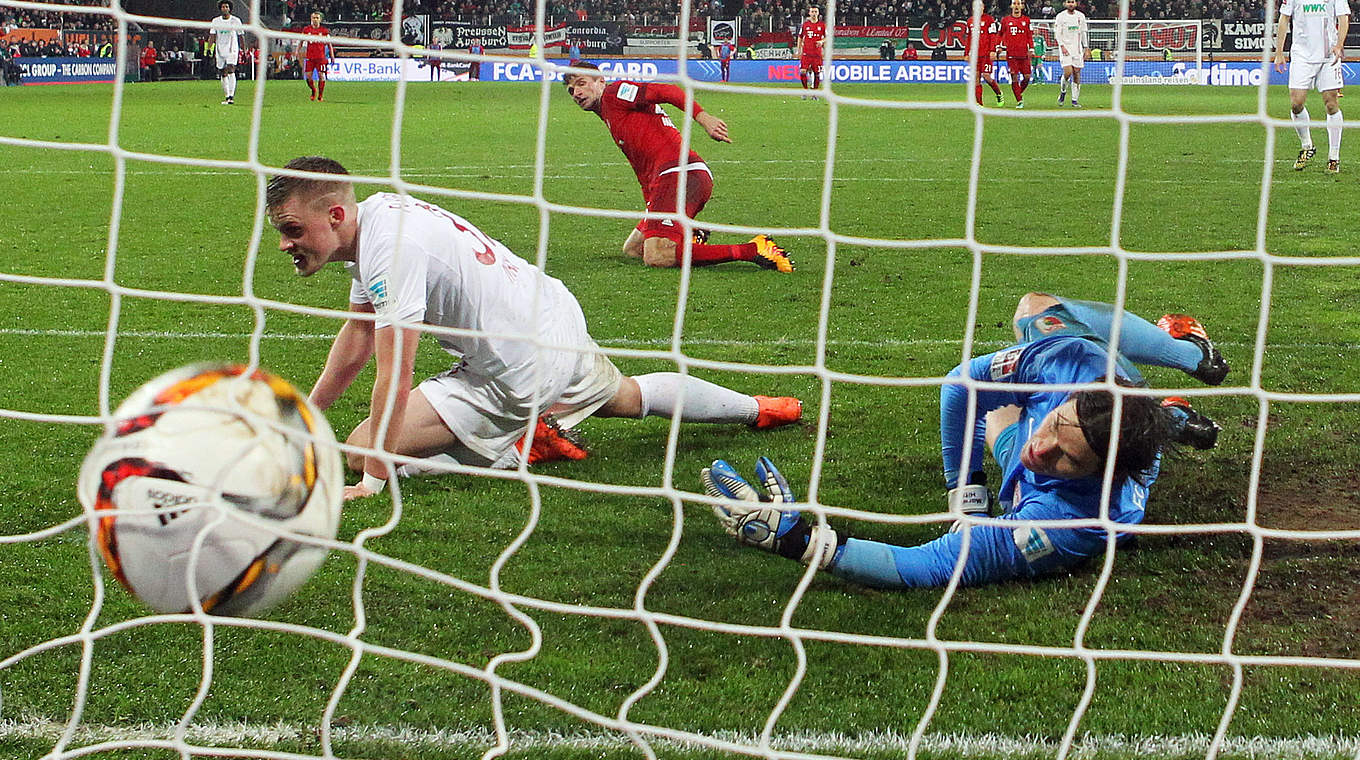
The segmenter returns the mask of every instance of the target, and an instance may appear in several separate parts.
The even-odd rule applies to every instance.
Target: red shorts
[[[304,60],[303,67],[304,76],[313,71],[318,71],[323,75],[328,74],[328,59],[313,59],[309,58]]]
[[[994,66],[993,62],[979,61],[976,67],[976,71],[978,75],[978,82],[984,77],[989,77],[993,76]]]
[[[672,219],[651,218],[651,213],[675,213],[678,209],[679,180],[683,175],[686,179],[685,215],[693,219],[697,216],[711,196],[714,184],[712,176],[705,165],[690,163],[688,171],[682,172],[674,168],[663,170],[643,192],[649,214],[635,226],[647,238],[661,237],[682,244],[685,237],[684,227]]]
[[[799,66],[800,70],[808,71],[819,70],[823,68],[823,59],[820,57],[813,57],[801,56]]]
[[[1031,61],[1029,56],[1019,57],[1011,57],[1008,52],[1007,59],[1008,67],[1012,78],[1022,74],[1027,77],[1032,76]]]

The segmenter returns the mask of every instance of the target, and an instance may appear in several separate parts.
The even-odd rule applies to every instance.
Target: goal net
[[[1122,77],[1123,84],[1196,84],[1203,65],[1203,23],[1200,19],[1184,20],[1094,20],[1088,20],[1089,60],[1083,75],[1084,82],[1113,82]],[[1053,19],[1035,19],[1033,23],[1034,34],[1043,35],[1047,46],[1049,66],[1056,67],[1057,49],[1053,34]]]
[[[332,81],[318,103],[300,80],[260,77],[241,83],[231,106],[214,80],[0,88],[0,461],[7,463],[0,507],[0,755],[18,760],[435,760],[504,756],[559,759],[1068,758],[1352,758],[1360,757],[1360,657],[1355,649],[1360,423],[1354,203],[1319,201],[1348,190],[1314,163],[1290,172],[1298,146],[1282,92],[1266,88],[1086,86],[1082,110],[1054,109],[1055,85],[1033,84],[1024,110],[978,105],[959,61],[916,62],[932,81],[827,82],[806,99],[791,62],[764,62],[777,84],[724,83],[667,60],[624,61],[641,79],[675,82],[730,128],[732,144],[709,141],[694,120],[674,122],[716,174],[716,192],[698,221],[718,244],[771,233],[798,263],[791,276],[736,264],[650,270],[619,251],[642,210],[633,172],[601,123],[563,94],[564,58],[421,48],[398,3],[390,26],[334,38],[337,49],[381,49],[396,58],[351,65],[357,76],[416,69],[403,81]],[[264,215],[264,186],[293,157],[325,153],[350,168],[360,196],[393,190],[451,209],[565,283],[581,302],[593,338],[626,375],[681,371],[750,394],[799,396],[804,421],[775,432],[650,420],[588,420],[579,426],[594,448],[587,460],[505,470],[458,467],[346,504],[337,541],[314,578],[261,619],[152,614],[120,588],[89,541],[95,521],[74,498],[79,462],[128,392],[166,370],[201,360],[252,363],[308,387],[348,315],[349,276],[337,266],[299,280]],[[1140,524],[1115,524],[1104,510],[1083,527],[1137,538],[1056,576],[980,587],[879,591],[734,542],[716,522],[697,473],[720,457],[748,476],[765,455],[789,477],[804,515],[860,538],[911,547],[945,535],[951,523],[940,471],[940,392],[956,365],[1012,346],[1015,303],[1031,291],[1104,302],[1154,320],[1167,311],[1199,315],[1234,369],[1222,387],[1206,387],[1169,368],[1148,370],[1154,390],[1107,385],[1117,397],[1179,394],[1224,426],[1217,450],[1167,456]],[[1130,76],[1169,78],[1163,67],[1200,65],[1199,22],[1093,23],[1091,40]],[[208,34],[209,19],[131,16],[124,7],[0,0],[0,15],[61,14],[111,20],[124,41],[153,26]],[[370,366],[327,414],[340,439],[369,415]],[[442,58],[515,73],[516,82],[443,81],[428,63]],[[451,369],[433,328],[418,325],[417,379]],[[237,5],[252,33],[278,51],[303,42]],[[481,24],[450,33],[487,43],[506,29]]]

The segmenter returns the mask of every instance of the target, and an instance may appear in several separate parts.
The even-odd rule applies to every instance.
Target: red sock
[[[324,95],[324,91],[326,80],[322,79],[317,84],[318,90],[317,95],[319,99]]]
[[[800,80],[803,88],[806,89],[808,88],[808,77],[806,71],[800,71]]]
[[[306,82],[313,97],[316,95],[316,88],[315,84],[312,80],[308,79]]]
[[[821,76],[819,72],[814,72],[812,77],[813,81],[813,89],[820,87]]]
[[[995,82],[990,82],[989,85],[993,91],[997,96],[1001,96],[1001,91],[998,84]]]
[[[1015,97],[1017,101],[1021,100],[1022,98],[1023,89],[1019,83],[1014,80],[1012,84],[1012,89]]]
[[[755,259],[758,249],[755,243],[722,245],[708,244],[693,244],[691,251],[691,262],[693,266],[704,266],[732,261],[751,261]],[[683,246],[677,246],[676,253],[677,264],[683,263]]]
[[[977,104],[981,105],[983,103],[982,98],[983,91],[980,83],[975,85],[975,97]]]

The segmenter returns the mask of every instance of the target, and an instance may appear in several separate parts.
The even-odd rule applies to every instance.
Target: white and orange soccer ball
[[[93,539],[112,575],[131,593],[161,613],[192,610],[191,587],[207,613],[254,616],[276,603],[308,579],[326,556],[326,548],[287,535],[333,539],[338,529],[344,477],[334,435],[324,417],[289,382],[266,372],[228,364],[197,364],[166,372],[137,389],[117,408],[114,423],[86,455],[78,481],[78,496],[91,518]]]

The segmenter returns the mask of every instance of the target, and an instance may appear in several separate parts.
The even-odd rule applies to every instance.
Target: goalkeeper
[[[976,390],[976,426],[967,429],[969,392],[962,384],[945,384],[941,390],[941,442],[950,511],[975,518],[989,516],[992,506],[982,465],[984,441],[1003,472],[1000,493],[1001,520],[1089,520],[1102,518],[1101,501],[1112,425],[1118,425],[1108,519],[1131,525],[1142,521],[1149,491],[1158,474],[1162,450],[1174,442],[1210,449],[1215,443],[1219,427],[1180,399],[1124,395],[1121,414],[1115,416],[1113,394],[1104,390],[1041,392],[1022,390]],[[769,460],[761,457],[755,473],[774,504],[760,504],[757,492],[721,459],[701,473],[707,494],[739,500],[715,509],[728,532],[741,542],[808,563],[817,560],[819,569],[865,585],[891,589],[945,586],[954,574],[967,529],[970,542],[960,582],[970,586],[1039,576],[1071,568],[1104,551],[1108,533],[1103,527],[1009,527],[960,518],[948,534],[920,546],[907,547],[851,538],[842,531],[819,526],[783,505],[795,499],[787,483]],[[957,366],[949,377],[967,375],[977,381],[1023,385],[1099,383],[1106,376],[1113,309],[1108,305],[1032,293],[1022,297],[1013,322],[1020,344]],[[1185,315],[1166,315],[1155,325],[1125,312],[1116,362],[1116,383],[1128,386],[1143,385],[1142,377],[1129,361],[1178,368],[1209,385],[1221,384],[1229,368],[1197,320]],[[969,447],[968,473],[962,471],[964,448]],[[1115,540],[1122,545],[1130,536],[1119,532]]]

